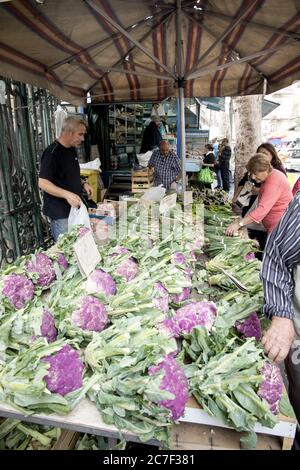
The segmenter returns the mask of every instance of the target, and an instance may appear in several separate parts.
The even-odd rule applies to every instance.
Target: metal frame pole
[[[181,0],[176,0],[176,32],[177,66],[177,73],[178,79],[177,83],[178,89],[178,98],[179,120],[179,129],[177,129],[177,134],[179,133],[180,142],[179,149],[179,155],[181,160],[182,170],[182,191],[184,192],[186,188],[186,172],[185,168],[186,154],[185,127],[185,111],[184,90],[183,67],[182,44],[182,32],[181,27],[182,15]]]

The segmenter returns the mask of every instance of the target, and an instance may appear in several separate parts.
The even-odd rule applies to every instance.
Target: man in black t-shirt
[[[39,186],[44,192],[43,213],[51,219],[51,231],[55,242],[59,235],[68,231],[68,218],[71,207],[78,207],[83,203],[80,197],[82,190],[86,191],[90,199],[92,196],[92,188],[86,183],[82,182],[80,175],[80,169],[76,149],[83,141],[86,130],[86,124],[84,120],[73,117],[67,117],[63,123],[61,135],[58,140],[54,142],[43,152],[39,177]]]

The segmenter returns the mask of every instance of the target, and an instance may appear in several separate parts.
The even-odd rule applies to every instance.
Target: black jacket
[[[162,137],[156,124],[154,121],[151,121],[144,131],[140,152],[141,153],[145,153],[150,150],[153,150],[156,146],[157,148],[162,140]]]

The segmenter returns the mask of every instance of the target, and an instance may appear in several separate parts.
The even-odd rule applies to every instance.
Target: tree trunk
[[[255,95],[251,96],[233,97],[233,109],[235,129],[236,143],[234,150],[235,160],[235,188],[246,171],[246,165],[248,161],[255,153],[257,148],[262,142],[261,122],[262,118],[262,95]]]

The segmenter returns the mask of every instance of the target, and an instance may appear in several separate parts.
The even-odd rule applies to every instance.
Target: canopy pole
[[[180,85],[180,81],[178,81],[178,94],[179,122],[179,129],[177,129],[177,136],[179,133],[179,155],[181,160],[182,170],[182,191],[184,192],[186,189],[186,150],[185,127],[185,106],[184,93],[184,89],[183,85]]]
[[[185,125],[185,111],[184,88],[184,78],[182,47],[182,31],[181,27],[182,23],[182,9],[181,0],[176,0],[176,38],[177,66],[177,70],[176,70],[178,78],[177,80],[178,94],[178,108],[179,114],[177,122],[177,136],[178,142],[177,149],[181,161],[182,169],[182,192],[186,191],[186,167],[185,163],[186,157]]]

